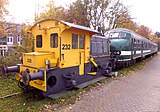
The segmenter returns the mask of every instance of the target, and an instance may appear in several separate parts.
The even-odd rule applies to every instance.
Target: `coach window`
[[[146,43],[146,48],[148,48],[148,43]]]
[[[134,38],[133,41],[134,45],[136,42],[136,40]]]
[[[50,35],[50,47],[53,48],[57,48],[58,46],[58,34],[56,33],[54,33]]]
[[[142,40],[142,49],[144,46],[144,42]]]
[[[36,38],[36,46],[37,48],[41,48],[42,46],[42,35],[37,35]]]
[[[72,34],[72,49],[78,49],[78,34]]]
[[[140,41],[138,39],[138,43],[137,41],[138,44],[137,47],[140,48]]]
[[[84,49],[85,37],[85,35],[80,35],[79,48],[80,49]]]

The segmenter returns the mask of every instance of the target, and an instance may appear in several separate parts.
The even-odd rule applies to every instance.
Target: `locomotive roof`
[[[45,21],[57,21],[62,23],[66,25],[71,28],[74,28],[87,31],[95,33],[98,33],[98,31],[96,30],[91,29],[91,28],[79,25],[67,22],[66,22],[62,20],[48,19],[46,20],[42,20],[34,24],[30,29],[31,31],[32,29],[32,28],[36,26],[36,25],[41,23]]]
[[[95,34],[95,35],[92,36],[93,39],[93,37],[100,38],[109,39],[109,37],[107,37],[100,35]]]
[[[96,30],[91,29],[91,28],[79,25],[67,22],[66,22],[62,20],[63,21],[59,21],[61,22],[72,28],[76,28],[82,30],[90,31],[91,32],[98,33],[98,31]]]
[[[140,40],[143,40],[152,44],[157,45],[157,44],[146,38],[136,33],[135,32],[125,28],[114,28],[116,29],[112,29],[106,32],[105,35],[108,33],[113,32],[126,32],[131,33],[136,35],[135,39],[136,38]]]

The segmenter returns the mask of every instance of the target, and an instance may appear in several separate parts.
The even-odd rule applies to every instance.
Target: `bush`
[[[7,66],[12,66],[18,64],[22,63],[21,62],[20,57],[21,57],[23,52],[27,52],[26,51],[22,46],[19,46],[15,45],[15,47],[9,50],[7,54],[5,55],[7,56],[0,56],[0,67],[4,66],[2,65],[9,67]],[[0,71],[0,75],[2,75],[1,72],[1,68]]]

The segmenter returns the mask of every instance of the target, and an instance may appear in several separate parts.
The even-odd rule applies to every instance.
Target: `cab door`
[[[50,52],[54,53],[54,55],[55,57],[53,58],[58,58],[59,57],[59,53],[60,43],[60,37],[59,28],[52,28],[48,30],[46,39],[45,43],[46,42],[45,46],[46,46],[45,50],[49,50]]]
[[[79,65],[79,74],[82,75],[84,74],[84,70],[85,58],[85,35],[84,34],[80,34],[79,37],[79,51],[80,49],[79,54],[79,62],[80,60]]]

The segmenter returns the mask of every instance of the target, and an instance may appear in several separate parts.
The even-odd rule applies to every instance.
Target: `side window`
[[[78,49],[78,34],[72,34],[72,49]]]
[[[103,41],[103,52],[108,54],[108,45],[107,41]]]
[[[36,46],[37,48],[41,48],[42,46],[42,35],[37,35],[36,38]]]
[[[85,39],[85,35],[80,35],[79,48],[80,49],[84,49]]]
[[[98,54],[101,54],[102,53],[102,49],[103,45],[102,47],[102,41],[98,41],[100,42],[97,42],[97,50]]]
[[[91,44],[91,53],[92,55],[97,54],[96,42],[94,41],[92,41]]]
[[[129,33],[127,33],[126,38],[131,38],[131,34]]]
[[[53,48],[57,48],[58,46],[58,34],[56,33],[54,33],[50,35],[50,47]]]
[[[9,37],[7,37],[7,42],[9,42]]]
[[[10,39],[10,42],[12,42],[13,38],[12,40],[12,36]]]

